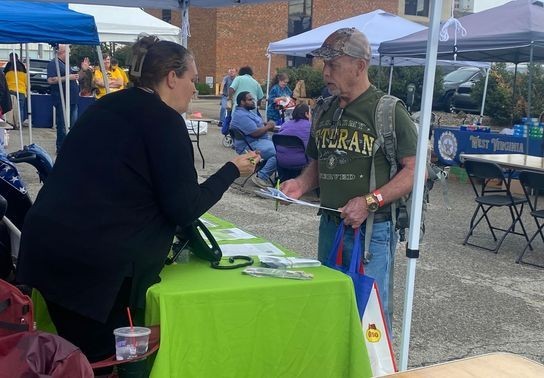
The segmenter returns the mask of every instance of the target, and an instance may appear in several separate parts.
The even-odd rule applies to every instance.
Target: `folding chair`
[[[477,204],[476,208],[470,222],[470,228],[462,245],[471,245],[498,253],[499,248],[507,235],[511,233],[524,236],[527,241],[529,240],[524,226],[521,217],[523,210],[523,205],[527,202],[526,198],[512,196],[510,189],[510,179],[506,177],[500,166],[494,163],[487,162],[465,161],[465,168],[473,189],[476,196],[475,200]],[[484,218],[496,244],[492,248],[467,242],[472,235],[473,237],[473,232]],[[509,227],[505,229],[492,225],[488,213],[493,208],[506,206],[509,209],[511,220]],[[500,187],[494,188],[490,188],[488,184],[492,180],[497,180]],[[494,230],[504,231],[502,235],[498,240]],[[517,222],[521,226],[522,232],[518,232],[514,229]],[[521,209],[518,209],[518,205],[521,205]],[[476,219],[481,211],[481,215]]]
[[[535,238],[536,238],[539,234],[544,243],[544,235],[542,231],[544,227],[544,222],[540,223],[539,219],[544,219],[544,206],[539,209],[538,204],[539,195],[544,192],[544,173],[540,173],[527,171],[524,171],[519,174],[519,179],[529,203],[531,214],[537,226],[537,230],[528,242],[516,260],[516,263],[522,263],[539,267],[544,268],[544,265],[540,265],[532,262],[523,261],[523,257]],[[531,201],[531,192],[533,192],[533,197]]]
[[[235,142],[233,141],[239,140],[244,142],[246,146],[248,151],[254,151],[250,144],[243,133],[239,130],[235,128],[230,128],[229,130],[229,134],[232,139],[233,143]],[[252,174],[247,177],[246,177],[241,186],[244,187],[248,180],[260,170],[264,165],[266,161],[263,159],[257,165],[255,170]],[[269,178],[269,182],[270,181],[273,186],[274,184],[273,179]]]
[[[299,175],[303,168],[307,166],[309,162],[308,158],[305,152],[305,147],[303,141],[298,136],[275,134],[271,137],[276,150],[277,170],[280,181],[284,181],[295,177]],[[293,165],[293,159],[288,158],[289,155],[293,156],[295,154],[299,156],[304,156],[304,160],[302,160]]]

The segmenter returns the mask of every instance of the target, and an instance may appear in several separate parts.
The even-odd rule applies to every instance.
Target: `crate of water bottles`
[[[523,117],[521,125],[514,125],[514,136],[527,137],[534,139],[542,139],[544,132],[544,124],[539,122],[539,118],[529,118]]]

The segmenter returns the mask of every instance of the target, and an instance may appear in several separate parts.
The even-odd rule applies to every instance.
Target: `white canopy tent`
[[[175,26],[161,20],[147,13],[139,8],[94,5],[74,4],[70,4],[69,8],[77,12],[94,16],[100,42],[118,42],[123,43],[134,42],[140,33],[144,32],[148,34],[152,34],[157,36],[161,39],[181,43],[181,29]]]
[[[271,54],[280,54],[304,57],[312,51],[319,48],[328,35],[341,28],[355,27],[367,36],[371,46],[373,65],[390,66],[388,93],[390,93],[394,66],[419,66],[425,64],[425,58],[413,58],[381,56],[378,51],[379,46],[383,42],[397,39],[417,32],[426,31],[427,27],[399,16],[378,9],[373,11],[320,26],[308,31],[282,40],[270,43],[268,47],[268,56],[269,60],[267,82],[267,94],[269,90],[269,86],[271,71]],[[446,60],[440,60],[437,65],[460,66],[475,66],[489,69],[489,63]]]

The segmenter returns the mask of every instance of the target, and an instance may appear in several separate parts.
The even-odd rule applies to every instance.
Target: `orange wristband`
[[[376,197],[377,201],[378,199],[379,207],[382,207],[384,205],[384,201],[383,197],[379,191],[376,190],[371,193]]]

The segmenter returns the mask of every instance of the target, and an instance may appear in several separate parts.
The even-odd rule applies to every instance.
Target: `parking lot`
[[[447,195],[451,208],[447,206],[444,196],[444,187],[438,183],[431,193],[429,208],[426,215],[427,232],[421,246],[421,255],[417,262],[409,367],[416,367],[495,351],[512,352],[544,363],[544,269],[515,264],[514,261],[525,241],[519,236],[508,236],[498,254],[462,245],[474,204],[472,190],[468,184],[453,176],[448,182]],[[316,257],[318,219],[314,209],[294,205],[281,207],[275,212],[273,202],[254,195],[255,186],[250,181],[242,188],[240,178],[210,212],[235,224],[246,231],[277,243],[303,256]],[[206,135],[201,135],[201,144],[206,161],[204,170],[198,152],[195,156],[195,167],[201,179],[205,180],[234,155],[234,151],[221,145],[222,136],[216,124],[210,124]],[[405,245],[401,244],[397,250],[395,276],[395,291],[394,350],[399,354],[407,260],[404,256]],[[197,99],[192,106],[192,112],[200,111],[204,117],[217,118],[219,99]],[[33,129],[34,141],[46,149],[54,156],[55,131],[51,129]],[[20,163],[19,168],[34,198],[40,187],[34,168]],[[537,240],[534,254],[540,263],[544,265],[544,246]],[[12,131],[9,151],[19,149],[18,131]],[[531,233],[536,227],[526,211],[523,220]],[[506,221],[507,213],[497,210],[493,218]],[[97,135],[96,139],[90,142],[99,144],[106,135]],[[28,128],[22,130],[28,144]],[[316,201],[315,196],[309,196],[307,200]],[[479,237],[482,241],[486,238],[482,232]]]

